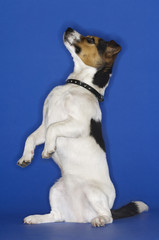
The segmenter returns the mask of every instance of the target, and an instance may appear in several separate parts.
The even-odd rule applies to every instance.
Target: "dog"
[[[104,226],[113,222],[114,219],[133,216],[144,211],[148,211],[148,207],[144,202],[138,201],[131,202],[119,209],[112,210],[116,194],[114,186],[110,178],[106,157],[105,145],[103,137],[101,124],[102,114],[100,109],[99,102],[104,100],[104,94],[105,90],[108,85],[112,72],[112,68],[117,55],[121,49],[120,45],[113,41],[106,41],[98,37],[90,36],[84,36],[69,27],[64,34],[64,44],[71,54],[74,62],[74,71],[69,76],[64,85],[55,87],[49,94],[45,101],[43,111],[43,120],[41,126],[26,139],[23,155],[17,164],[22,167],[25,167],[32,162],[34,154],[34,150],[37,145],[45,143],[44,149],[42,153],[42,158],[53,158],[56,163],[60,168],[62,177],[51,187],[49,197],[51,209],[50,213],[42,215],[31,215],[23,219],[25,224],[33,224],[53,222],[67,222],[90,223],[95,227]]]

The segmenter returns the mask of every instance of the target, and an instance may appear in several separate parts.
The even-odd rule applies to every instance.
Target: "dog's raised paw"
[[[23,161],[23,163],[21,163],[17,162],[17,165],[23,168],[27,166],[32,162],[29,161]]]
[[[51,158],[54,153],[55,152],[49,152],[43,151],[42,153],[42,157],[43,159],[47,159]]]
[[[23,168],[27,166],[31,163],[33,158],[30,160],[26,160],[22,157],[17,163],[17,165]]]

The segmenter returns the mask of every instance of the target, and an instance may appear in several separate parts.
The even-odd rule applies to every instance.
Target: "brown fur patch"
[[[121,46],[120,46],[114,41],[112,40],[108,42],[108,45],[105,52],[105,61],[108,67],[112,67],[113,64],[117,55],[121,50]]]
[[[88,37],[90,37],[90,36],[85,37],[82,37],[82,38],[81,42],[77,43],[77,47],[78,45],[81,49],[81,51],[79,55],[79,56],[83,62],[87,65],[97,68],[101,66],[103,64],[103,60],[99,54],[96,46],[98,43],[99,38],[97,37],[92,37],[92,35],[91,38],[94,38],[95,42],[95,44],[91,44],[87,42],[87,38]]]
[[[101,67],[106,63],[108,67],[112,67],[113,64],[117,54],[121,49],[121,47],[113,41],[108,42],[108,46],[106,48],[105,53],[101,56],[98,51],[97,46],[100,39],[100,38],[93,36],[88,36],[86,37],[82,37],[80,42],[78,42],[75,44],[81,48],[81,49],[80,53],[78,55],[85,64],[96,68],[100,68]],[[87,42],[87,38],[94,38],[94,44],[90,43]]]

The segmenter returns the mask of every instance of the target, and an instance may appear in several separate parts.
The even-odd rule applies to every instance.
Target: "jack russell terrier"
[[[132,216],[148,210],[148,206],[144,203],[140,201],[134,201],[116,210],[112,210],[116,195],[114,186],[110,178],[106,157],[105,145],[102,134],[101,121],[102,117],[99,102],[104,100],[104,93],[112,73],[112,69],[114,61],[121,48],[114,40],[106,41],[98,37],[90,36],[83,36],[71,28],[68,28],[64,34],[64,44],[71,54],[74,62],[74,70],[66,80],[66,84],[56,87],[50,92],[45,101],[43,111],[43,120],[41,126],[27,138],[24,150],[23,155],[17,164],[22,167],[26,167],[33,159],[35,147],[40,144],[45,143],[44,149],[42,153],[42,158],[48,158],[52,157],[61,169],[62,177],[51,187],[49,197],[51,209],[50,213],[42,215],[30,215],[24,219],[24,223],[30,224],[34,224],[52,222],[76,222],[83,223],[90,222],[94,227],[112,223],[114,219]]]

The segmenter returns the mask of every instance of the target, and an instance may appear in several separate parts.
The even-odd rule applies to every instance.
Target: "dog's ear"
[[[106,51],[105,53],[106,57],[110,57],[117,54],[121,51],[121,46],[117,44],[114,40],[110,40],[112,41],[109,41],[107,46]]]

